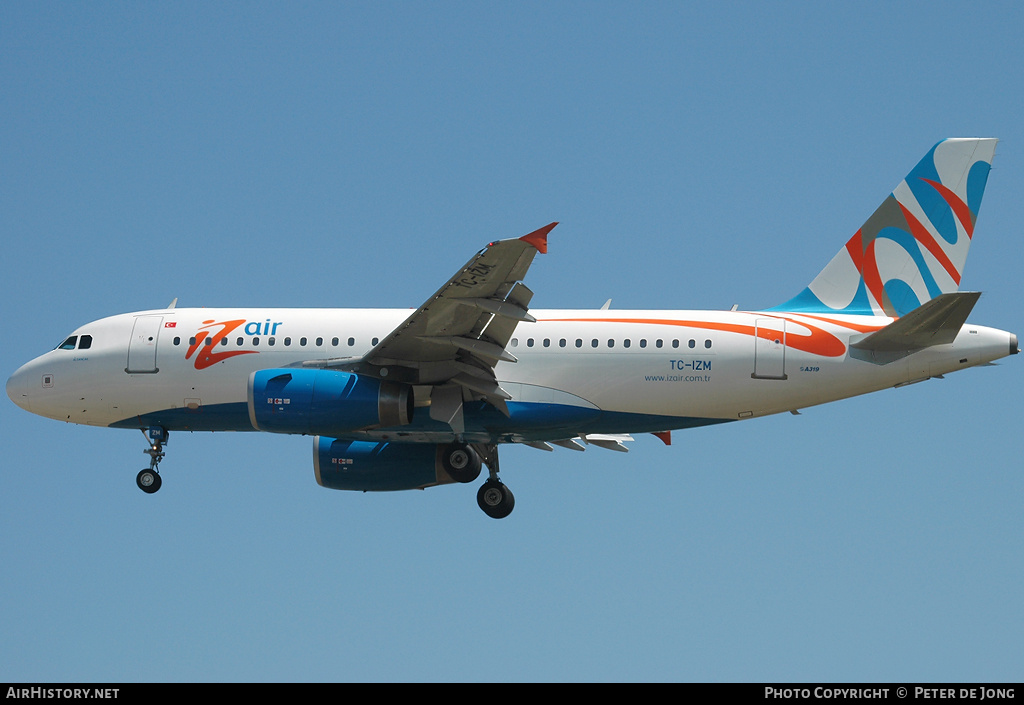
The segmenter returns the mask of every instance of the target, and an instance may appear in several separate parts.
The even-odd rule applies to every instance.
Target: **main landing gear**
[[[485,514],[492,518],[498,519],[506,517],[512,512],[515,504],[514,496],[507,486],[500,482],[495,475],[484,483],[479,489],[477,495],[478,504]]]
[[[463,483],[473,482],[479,476],[482,464],[486,464],[489,471],[489,477],[478,490],[477,497],[478,505],[489,517],[497,519],[506,517],[512,512],[515,502],[512,492],[498,478],[498,459],[497,446],[493,444],[473,444],[455,443],[443,448],[441,459],[443,467],[454,480]]]
[[[150,466],[140,471],[136,478],[137,485],[144,492],[151,494],[157,492],[162,484],[161,478],[158,472],[158,465],[164,456],[163,446],[168,440],[169,433],[163,427],[152,427],[143,432],[151,446],[143,452],[150,456]]]
[[[497,446],[492,444],[468,444],[457,442],[441,448],[441,464],[452,479],[460,483],[469,483],[475,481],[480,475],[482,464],[486,464],[489,471],[489,477],[480,488],[477,494],[477,500],[480,507],[489,517],[497,519],[507,517],[513,509],[515,503],[513,494],[498,478],[498,461]]]

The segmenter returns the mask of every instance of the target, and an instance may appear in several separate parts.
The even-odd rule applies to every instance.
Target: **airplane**
[[[175,307],[115,315],[81,326],[54,348],[19,368],[7,381],[6,392],[16,405],[34,414],[71,423],[142,430],[151,462],[135,478],[140,490],[154,494],[163,484],[158,469],[171,431],[255,431],[313,436],[314,479],[325,488],[362,491],[394,491],[476,481],[485,465],[489,473],[476,495],[481,510],[494,519],[512,512],[515,498],[499,477],[498,446],[514,442],[543,450],[597,447],[622,451],[635,433],[651,433],[670,445],[672,431],[776,414],[938,377],[1018,353],[1017,335],[966,322],[980,294],[958,291],[997,139],[945,139],[932,148],[804,290],[780,306],[750,311],[586,310],[533,310],[525,276],[536,255],[546,253],[550,224],[524,236],[489,243],[410,315],[408,309],[228,309]]]

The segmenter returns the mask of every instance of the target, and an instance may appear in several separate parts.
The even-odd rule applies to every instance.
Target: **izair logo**
[[[243,326],[242,331],[248,335],[274,335],[282,322],[271,322],[268,318],[265,322],[253,321],[248,322],[244,319],[219,322],[211,320],[204,321],[185,355],[186,359],[191,359],[195,355],[194,365],[197,370],[201,370],[230,358],[241,355],[258,353],[256,350],[245,350],[215,351],[218,346],[226,345],[227,338],[234,331]]]

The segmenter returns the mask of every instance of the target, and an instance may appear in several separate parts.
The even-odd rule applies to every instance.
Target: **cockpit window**
[[[91,348],[93,340],[92,335],[83,335],[81,336],[71,335],[61,343],[54,349],[67,350],[74,350],[76,349],[83,350]]]

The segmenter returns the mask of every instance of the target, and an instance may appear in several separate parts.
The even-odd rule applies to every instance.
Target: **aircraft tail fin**
[[[938,296],[958,291],[997,140],[989,138],[958,138],[943,140],[933,147],[803,292],[784,304],[767,310],[815,313],[840,313],[900,317]]]

